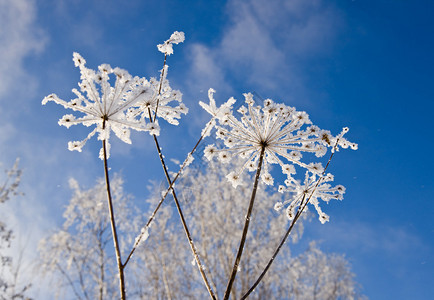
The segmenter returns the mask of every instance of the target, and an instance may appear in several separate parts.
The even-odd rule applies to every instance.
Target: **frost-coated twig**
[[[210,295],[212,299],[217,299],[212,289],[204,271],[205,268],[203,266],[198,255],[197,251],[188,228],[180,205],[174,189],[173,184],[167,169],[162,152],[158,142],[157,136],[153,133],[153,138],[156,146],[163,169],[168,183],[171,187],[171,191],[183,226],[185,232],[193,254],[197,264],[203,280]],[[149,116],[152,122],[151,110],[148,108]]]
[[[172,180],[171,183],[164,193],[162,197],[154,210],[139,236],[137,238],[132,249],[129,254],[123,266],[125,267],[127,265],[133,254],[143,239],[146,234],[147,236],[147,231],[155,217],[156,214],[169,193],[182,172],[189,164],[191,161],[192,156],[201,142],[204,137],[204,134],[202,134],[191,151],[189,153],[175,176]],[[212,121],[208,122],[203,132],[207,132],[212,125]]]
[[[160,97],[159,97],[161,94],[162,85],[164,76],[165,69],[167,56],[167,53],[165,53],[163,65],[163,67],[160,79],[158,95],[157,100],[154,116],[154,120],[156,120],[157,116],[157,112],[159,104]],[[152,121],[152,119],[149,120]]]
[[[299,209],[302,207],[300,205],[295,216],[284,236],[279,245],[273,254],[263,271],[255,282],[252,286],[241,298],[241,300],[246,299],[262,280],[265,275],[282,247],[286,241],[293,227],[300,216],[302,211],[303,211],[305,206],[304,204],[303,209]],[[302,204],[304,200],[306,195],[304,195],[302,200]],[[306,201],[307,205],[308,201]]]
[[[108,205],[112,232],[115,249],[118,269],[119,275],[120,287],[121,299],[124,300],[126,299],[126,294],[124,276],[124,267],[122,263],[121,256],[120,248],[118,240],[116,227],[113,207],[112,200],[108,170],[107,157],[106,144],[106,140],[102,140],[103,149],[104,167],[106,184],[107,190]],[[103,122],[103,130],[105,126],[105,122]]]
[[[232,287],[232,286],[236,276],[246,240],[251,215],[253,208],[255,198],[263,161],[265,150],[265,145],[263,145],[261,151],[257,168],[256,172],[254,185],[248,209],[247,215],[246,215],[244,227],[237,254],[233,267],[224,296],[224,300],[228,300]]]
[[[339,138],[338,138],[328,161],[321,176],[318,180],[312,191],[306,201],[305,201],[306,194],[304,194],[299,207],[298,206],[297,212],[288,229],[284,235],[279,245],[276,249],[263,271],[255,282],[251,287],[240,299],[243,300],[247,298],[254,290],[262,280],[265,275],[266,274],[280,251],[281,247],[283,246],[292,230],[296,222],[299,218],[303,212],[305,208],[314,194],[316,189],[320,183],[324,176],[334,154],[339,141]]]

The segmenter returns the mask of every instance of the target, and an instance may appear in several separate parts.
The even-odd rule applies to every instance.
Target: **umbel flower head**
[[[173,44],[178,44],[184,42],[185,38],[185,36],[184,32],[181,32],[175,31],[168,40],[167,40],[162,44],[157,45],[158,50],[163,53],[167,55],[169,55],[173,54]]]
[[[263,107],[255,106],[252,93],[244,94],[246,106],[242,106],[237,110],[241,115],[240,119],[235,118],[231,110],[227,109],[222,113],[214,113],[211,102],[209,107],[204,107],[207,111],[218,119],[219,123],[216,127],[216,136],[223,141],[225,148],[219,149],[213,144],[207,146],[204,151],[205,157],[211,160],[215,155],[223,163],[230,161],[232,157],[239,156],[245,159],[245,163],[241,169],[231,172],[227,177],[236,188],[239,176],[245,168],[252,172],[256,170],[261,150],[264,149],[264,171],[261,177],[263,182],[270,185],[274,183],[273,177],[269,173],[269,164],[279,164],[284,174],[288,175],[295,174],[294,164],[304,168],[315,174],[323,173],[323,166],[319,163],[306,163],[302,161],[302,152],[314,153],[318,157],[324,156],[328,147],[348,147],[357,148],[357,144],[352,144],[345,140],[341,134],[339,139],[331,135],[329,131],[319,129],[317,126],[312,125],[306,112],[297,111],[292,107],[275,103],[270,99],[265,99]]]
[[[150,114],[153,119],[155,112],[157,112],[157,117],[162,118],[172,125],[178,125],[181,114],[188,114],[188,109],[182,102],[182,93],[178,90],[174,90],[171,88],[167,79],[167,72],[169,66],[165,65],[163,70],[161,70],[161,76],[160,81],[155,78],[151,78],[149,82],[149,92],[137,102],[137,107],[133,107],[129,109],[127,114],[129,118],[138,118],[140,122],[148,118],[149,120]]]
[[[91,137],[98,133],[98,140],[106,140],[108,155],[110,147],[109,140],[111,130],[119,138],[126,143],[130,144],[130,129],[141,131],[153,131],[153,133],[158,133],[158,124],[154,123],[147,123],[142,120],[138,120],[128,117],[126,112],[129,108],[133,107],[145,99],[149,98],[152,93],[152,89],[151,85],[145,78],[133,77],[125,70],[118,68],[113,68],[107,64],[103,64],[99,66],[97,71],[85,67],[86,60],[79,54],[74,52],[73,59],[76,67],[79,67],[81,75],[80,90],[74,89],[72,91],[77,97],[68,102],[59,98],[56,94],[51,94],[43,99],[42,104],[45,105],[48,101],[52,101],[65,107],[84,114],[84,116],[78,117],[71,114],[64,115],[57,123],[68,128],[73,125],[82,124],[88,127],[95,125],[96,126],[83,141],[73,141],[68,143],[69,150],[76,150],[81,152],[82,148]],[[109,81],[112,74],[117,78],[113,88]],[[100,157],[102,160],[102,151],[100,151]]]
[[[208,91],[208,97],[210,102],[209,105],[199,100],[199,105],[210,114],[211,114],[212,118],[205,127],[202,132],[202,136],[205,137],[210,135],[211,131],[216,125],[216,118],[224,118],[226,115],[231,113],[232,105],[237,101],[232,97],[226,102],[219,107],[217,107],[214,97],[215,90],[211,88]]]
[[[286,211],[287,217],[291,220],[295,217],[297,208],[304,205],[307,201],[314,206],[319,216],[319,220],[323,224],[329,220],[329,216],[323,212],[319,204],[319,199],[320,199],[327,203],[332,199],[342,200],[345,192],[345,187],[341,185],[332,186],[327,182],[332,182],[334,178],[332,174],[328,174],[323,177],[317,175],[317,174],[306,171],[304,183],[303,184],[289,176],[287,180],[285,180],[285,186],[279,186],[279,192],[289,192],[293,194],[292,198],[283,202],[277,202],[274,207],[277,211],[281,210],[284,206],[288,205]]]

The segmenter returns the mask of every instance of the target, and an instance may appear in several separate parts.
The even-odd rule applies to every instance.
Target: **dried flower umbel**
[[[261,177],[263,182],[270,185],[274,185],[274,178],[269,174],[270,164],[279,164],[284,174],[288,175],[295,174],[294,164],[304,168],[315,174],[321,174],[323,170],[321,163],[306,163],[302,161],[302,152],[314,153],[318,157],[324,156],[327,151],[327,147],[332,147],[336,139],[328,131],[319,129],[316,125],[312,125],[306,112],[297,111],[292,107],[275,103],[270,99],[265,99],[263,107],[255,106],[252,93],[244,94],[247,106],[242,106],[237,110],[241,115],[240,119],[235,118],[228,105],[223,112],[214,113],[202,105],[207,111],[219,120],[219,125],[216,125],[216,137],[223,141],[225,148],[219,149],[213,144],[206,146],[204,153],[205,157],[210,160],[215,156],[223,163],[230,161],[232,157],[239,156],[245,159],[245,163],[241,169],[231,172],[227,177],[235,188],[239,183],[238,179],[243,170],[255,171],[257,166],[260,152],[264,147],[264,171]],[[357,144],[352,144],[342,138],[337,146],[357,148]],[[214,99],[210,98],[211,104]]]
[[[174,90],[171,88],[167,79],[167,73],[168,67],[166,64],[161,71],[161,76],[160,81],[153,77],[149,81],[149,90],[144,97],[139,100],[136,105],[130,108],[127,113],[127,117],[145,123],[150,120],[150,115],[153,119],[153,123],[158,124],[158,118],[161,118],[173,125],[178,125],[181,114],[188,114],[188,109],[182,102],[182,93],[178,90]],[[150,132],[151,136],[153,134],[159,135],[159,130]],[[154,117],[158,111],[157,119]],[[155,129],[160,129],[157,125]]]
[[[86,60],[79,54],[74,52],[73,59],[75,66],[79,67],[81,75],[81,82],[79,83],[80,91],[76,89],[71,90],[78,97],[68,102],[59,98],[56,94],[52,94],[44,98],[42,102],[45,105],[48,101],[52,101],[65,107],[85,114],[81,117],[77,117],[71,114],[64,115],[57,123],[68,128],[73,125],[82,124],[88,127],[96,124],[96,128],[92,130],[84,140],[69,142],[68,145],[69,150],[76,150],[81,152],[82,148],[89,139],[98,132],[98,140],[105,140],[107,143],[107,151],[108,157],[110,148],[109,139],[111,129],[116,136],[126,143],[131,144],[130,135],[130,129],[141,131],[146,131],[155,130],[155,124],[146,123],[142,120],[137,120],[127,116],[126,111],[141,101],[149,97],[152,90],[150,84],[145,78],[133,77],[125,70],[118,68],[113,68],[107,64],[103,64],[99,66],[97,71],[85,67]],[[109,82],[111,73],[115,75],[116,79],[114,87],[111,86]],[[100,150],[100,158],[103,159],[102,152]]]
[[[285,180],[285,186],[279,186],[279,192],[288,192],[294,195],[290,199],[283,202],[279,202],[275,204],[274,208],[278,211],[286,205],[288,205],[286,211],[287,217],[291,220],[293,220],[296,214],[298,207],[303,206],[307,201],[314,206],[319,216],[319,220],[323,224],[329,220],[329,216],[323,212],[319,204],[320,199],[327,203],[333,199],[338,200],[342,200],[345,192],[345,187],[341,185],[333,186],[327,182],[333,182],[334,177],[330,173],[323,177],[314,174],[307,171],[305,175],[305,179],[303,183],[289,176],[287,180]]]

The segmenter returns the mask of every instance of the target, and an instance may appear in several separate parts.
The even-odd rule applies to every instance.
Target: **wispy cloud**
[[[374,224],[368,222],[358,221],[334,221],[324,226],[315,226],[315,224],[309,224],[309,237],[311,234],[313,239],[320,239],[327,245],[338,250],[340,252],[379,259],[386,264],[392,264],[396,267],[406,268],[406,263],[411,263],[424,264],[428,258],[430,260],[432,250],[429,244],[425,241],[419,233],[410,227],[405,227],[401,224],[394,224],[378,222]]]
[[[228,3],[227,8],[228,22],[224,27],[221,39],[213,46],[198,44],[193,45],[191,53],[192,68],[191,73],[193,82],[200,82],[201,87],[207,85],[218,90],[220,85],[226,89],[235,78],[242,78],[242,82],[247,82],[247,87],[265,90],[282,89],[286,91],[303,88],[303,65],[309,58],[327,53],[331,48],[342,21],[336,8],[323,1],[315,0],[309,1],[299,0],[293,1],[275,0],[271,1],[261,0],[244,1],[234,0]]]
[[[20,85],[14,85],[13,82],[25,82],[28,90],[36,84],[36,80],[26,74],[25,58],[31,54],[43,50],[47,40],[47,38],[42,29],[36,25],[36,14],[35,1],[31,0],[16,0],[12,1],[2,0],[0,2],[0,69],[0,100],[7,93],[20,91],[17,89],[13,91],[10,87],[20,87]]]

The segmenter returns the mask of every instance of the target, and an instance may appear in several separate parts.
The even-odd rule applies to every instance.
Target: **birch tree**
[[[94,187],[83,191],[76,180],[69,181],[74,194],[64,213],[65,222],[61,228],[42,241],[40,247],[44,271],[51,274],[58,298],[69,294],[75,299],[117,299],[117,269],[111,244],[110,221],[105,211],[105,182],[101,178]],[[187,215],[192,234],[209,277],[213,290],[222,292],[231,270],[234,249],[243,220],[242,215],[246,200],[248,173],[242,176],[235,190],[225,177],[227,171],[238,166],[231,163],[222,168],[216,164],[209,164],[200,169],[190,169],[184,172],[178,184],[184,192],[179,197]],[[149,232],[150,236],[136,250],[128,265],[127,290],[130,299],[202,299],[207,297],[207,292],[200,283],[200,276],[196,270],[195,262],[188,245],[183,239],[183,229],[173,214],[174,207],[166,204],[160,210]],[[356,299],[361,298],[348,262],[342,255],[323,253],[314,242],[306,251],[297,255],[291,253],[289,245],[285,245],[279,258],[249,298],[254,299]],[[283,196],[261,183],[257,192],[258,201],[257,208],[252,214],[253,225],[247,237],[245,252],[238,271],[238,279],[233,285],[231,295],[232,299],[239,299],[259,275],[289,222],[286,216],[275,211],[272,204],[281,201]],[[115,203],[120,203],[115,209],[120,221],[119,225],[125,238],[122,243],[124,249],[134,241],[126,231],[137,231],[137,225],[144,214],[132,208],[132,197],[125,194],[122,187],[122,179],[118,175],[112,180]],[[296,227],[291,236],[291,244],[297,243],[303,232],[304,223],[310,218],[307,213]],[[155,194],[146,201],[152,208],[160,198],[160,188],[152,184],[150,189]]]
[[[112,239],[110,225],[110,221],[105,203],[106,191],[104,180],[102,178],[97,181],[96,185],[88,189],[82,189],[76,179],[70,179],[69,185],[73,191],[73,195],[63,214],[65,220],[62,227],[54,231],[46,238],[40,242],[39,249],[41,260],[41,269],[44,273],[50,275],[55,288],[56,296],[62,298],[71,293],[75,299],[114,299],[118,297],[117,278],[117,271],[112,248]],[[130,220],[131,212],[129,207],[130,201],[129,196],[124,193],[122,185],[124,180],[117,175],[112,179],[113,193],[113,198],[116,204],[115,208],[119,218],[119,228],[121,232],[135,232],[134,221]],[[125,245],[128,241],[128,234],[124,234],[120,244]]]
[[[11,256],[6,253],[11,246],[14,237],[12,229],[6,224],[6,220],[2,217],[0,220],[0,265],[1,268],[0,273],[0,300],[13,299],[30,299],[27,295],[28,290],[31,286],[31,284],[22,284],[19,277],[20,273],[21,261],[21,255],[16,263],[14,262]],[[21,179],[22,171],[19,167],[19,159],[17,159],[11,169],[5,171],[6,175],[4,181],[0,185],[0,205],[1,205],[17,196],[23,194],[18,190]]]

